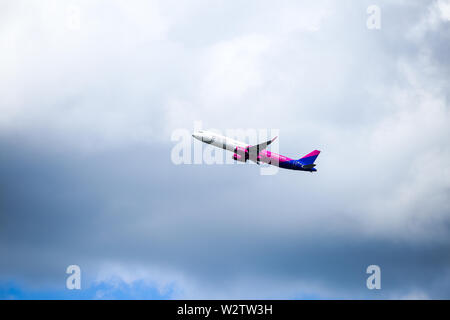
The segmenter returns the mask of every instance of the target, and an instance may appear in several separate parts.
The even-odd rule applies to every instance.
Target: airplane
[[[314,162],[321,151],[315,150],[297,160],[293,159],[265,150],[267,147],[275,141],[277,137],[265,142],[252,146],[242,142],[208,131],[198,130],[191,135],[196,139],[205,143],[233,152],[233,159],[240,162],[247,162],[247,160],[251,160],[259,165],[261,162],[287,169],[313,172],[318,171],[313,167],[317,166]]]

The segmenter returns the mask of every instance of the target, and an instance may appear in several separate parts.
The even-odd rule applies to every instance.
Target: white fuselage
[[[209,131],[200,130],[195,132],[192,136],[197,139],[205,143],[210,144],[223,149],[234,152],[237,147],[246,148],[248,144],[214,133]]]

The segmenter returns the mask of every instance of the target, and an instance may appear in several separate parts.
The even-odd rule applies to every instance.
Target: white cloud
[[[102,264],[98,269],[96,277],[93,283],[95,285],[106,283],[109,285],[109,292],[103,289],[99,290],[97,298],[102,298],[114,292],[120,285],[125,284],[132,287],[136,282],[143,281],[146,285],[157,289],[160,295],[173,294],[177,294],[180,289],[179,285],[184,283],[185,281],[181,275],[175,272],[171,272],[167,268],[163,268],[155,266],[142,266],[130,264],[125,265],[120,262],[108,262]]]
[[[95,2],[84,1],[72,4],[80,8],[80,30],[72,30],[66,26],[68,4],[60,1],[48,1],[39,5],[26,3],[11,6],[6,12],[7,18],[0,30],[0,49],[4,58],[0,63],[2,92],[0,130],[24,130],[35,127],[50,131],[73,144],[81,147],[92,144],[97,147],[121,144],[131,141],[151,141],[155,132],[154,128],[158,122],[153,111],[158,103],[151,86],[159,80],[152,72],[165,55],[152,48],[166,37],[170,21],[161,15],[156,2],[143,1],[131,7],[123,1],[109,2]]]
[[[420,21],[408,31],[408,35],[411,39],[415,39],[419,41],[429,32],[433,32],[437,30],[443,24],[447,23],[450,19],[450,1],[446,0],[437,0],[428,5],[426,9],[424,10],[424,14],[420,16]]]
[[[395,295],[391,298],[393,299],[400,300],[429,300],[430,298],[425,292],[418,290],[412,290],[412,291],[403,295],[397,296],[399,295]]]
[[[322,278],[336,271],[325,268],[324,274],[314,273],[309,283],[307,268],[292,271],[283,279],[273,275],[282,269],[273,270],[264,250],[271,246],[280,263],[297,262],[300,268],[303,261],[292,261],[293,251],[302,259],[317,242],[336,243],[338,249],[349,245],[338,241],[350,236],[355,242],[379,239],[411,244],[448,243],[448,200],[450,151],[448,147],[449,126],[447,60],[437,60],[435,55],[446,38],[438,33],[447,26],[448,2],[439,1],[427,6],[398,7],[381,4],[383,28],[375,33],[366,29],[366,8],[362,5],[286,2],[280,9],[269,2],[252,2],[246,8],[227,1],[220,9],[200,3],[137,2],[131,6],[126,2],[79,2],[81,18],[79,31],[67,29],[65,4],[58,1],[35,5],[10,5],[4,13],[0,31],[0,109],[0,132],[3,138],[20,134],[42,147],[42,140],[56,149],[87,150],[100,155],[109,149],[118,151],[101,164],[88,156],[89,166],[80,171],[94,181],[106,197],[94,200],[107,218],[105,230],[120,231],[110,238],[125,241],[141,240],[126,245],[133,248],[143,243],[162,252],[146,257],[136,256],[138,266],[123,262],[118,251],[117,263],[107,263],[100,268],[97,282],[120,279],[129,285],[143,279],[163,292],[175,282],[177,297],[213,296],[219,284],[224,288],[216,297],[264,297],[294,295],[301,289],[308,293],[337,296],[340,292]],[[322,149],[316,176],[282,171],[275,177],[259,177],[247,166],[245,173],[211,166],[209,171],[195,171],[198,167],[173,167],[158,156],[137,161],[140,155],[116,160],[123,148],[135,144],[151,153],[154,146],[164,143],[169,157],[171,129],[190,128],[195,120],[202,120],[204,127],[226,128],[280,128],[280,152],[299,157],[314,148]],[[252,251],[258,264],[248,260],[242,265],[223,264],[230,278],[204,285],[213,277],[167,253],[188,241],[200,260],[207,254],[206,237],[224,250],[226,259],[238,254],[243,259]],[[241,208],[221,201],[225,199],[236,199]],[[171,268],[154,267],[166,258]],[[217,256],[213,263],[206,259],[205,265],[212,268],[219,264]],[[198,208],[198,193],[205,199]],[[112,211],[117,214],[115,221],[108,214]],[[44,167],[48,160],[34,164]],[[366,247],[354,249],[359,255]],[[97,207],[87,215],[99,213]],[[341,258],[331,253],[330,260]],[[236,183],[236,176],[246,178]],[[250,201],[241,201],[244,194]]]
[[[205,58],[206,62],[205,75],[199,94],[205,101],[204,105],[214,105],[218,99],[226,99],[232,102],[241,97],[249,89],[261,86],[263,82],[263,76],[262,72],[263,68],[261,57],[271,45],[270,40],[263,36],[259,35],[246,35],[232,40],[218,43],[213,46],[208,51]]]

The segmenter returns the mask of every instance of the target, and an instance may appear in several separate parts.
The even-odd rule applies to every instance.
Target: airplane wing
[[[259,153],[259,152],[265,149],[272,143],[276,140],[277,136],[270,140],[263,143],[248,147],[248,151],[250,155],[251,159],[253,155],[254,159]]]

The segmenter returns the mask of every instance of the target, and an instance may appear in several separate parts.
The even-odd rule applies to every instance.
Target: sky
[[[450,299],[450,119],[450,1],[342,1],[180,1],[0,1],[0,299]],[[171,136],[180,129],[190,133],[199,122],[203,129],[278,129],[279,139],[271,148],[295,160],[315,149],[321,150],[315,174],[280,169],[275,175],[261,175],[258,165],[175,164],[170,157],[176,143]],[[81,270],[81,290],[66,289],[67,266],[78,265]],[[381,267],[381,289],[369,290],[366,285],[368,265]],[[372,17],[371,4],[379,8],[379,28],[369,28],[367,21]],[[192,148],[202,148],[200,141],[191,140]]]

